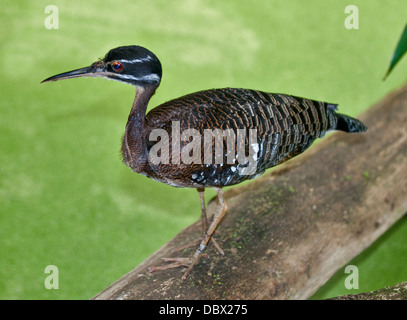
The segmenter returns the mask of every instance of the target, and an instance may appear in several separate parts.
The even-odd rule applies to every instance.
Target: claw
[[[173,263],[166,265],[154,267],[149,267],[148,270],[151,273],[157,271],[161,271],[174,268],[183,267],[190,267],[192,263],[192,259],[190,258],[176,257],[174,258],[163,258],[161,259],[165,262],[173,262]],[[200,258],[208,256],[206,254],[202,254]]]

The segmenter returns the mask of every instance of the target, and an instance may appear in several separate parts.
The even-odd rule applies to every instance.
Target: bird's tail
[[[351,133],[363,132],[367,130],[367,126],[359,120],[356,119],[346,115],[338,113],[336,113],[337,120],[337,124],[335,129]]]

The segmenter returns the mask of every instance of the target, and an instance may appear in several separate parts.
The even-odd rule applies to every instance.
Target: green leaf
[[[395,51],[392,58],[390,66],[384,78],[384,81],[387,77],[391,72],[395,66],[400,60],[403,55],[407,52],[407,23],[406,25],[399,41]]]

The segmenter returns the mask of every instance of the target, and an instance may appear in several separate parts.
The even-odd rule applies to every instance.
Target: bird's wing
[[[263,132],[281,132],[293,130],[293,126],[301,126],[301,133],[311,135],[317,135],[321,132],[329,130],[331,125],[330,120],[327,114],[329,109],[335,110],[337,105],[281,94],[272,94],[254,90],[226,88],[227,89],[215,89],[202,91],[187,95],[167,102],[151,110],[146,116],[148,125],[152,128],[165,127],[173,121],[180,121],[182,129],[195,128],[199,130],[203,128],[240,128],[255,128]]]
[[[172,137],[180,137],[172,133],[181,134],[187,130],[194,130],[203,137],[208,130],[213,131],[219,128],[224,140],[224,150],[228,149],[226,131],[233,132],[236,142],[234,150],[235,154],[228,155],[226,151],[219,156],[224,157],[224,163],[229,163],[231,159],[236,160],[240,142],[247,155],[251,154],[256,163],[256,174],[262,173],[266,169],[281,163],[302,152],[311,145],[316,138],[323,136],[325,132],[335,127],[335,105],[281,94],[272,94],[253,90],[228,88],[202,91],[187,95],[160,105],[149,112],[146,117],[148,130],[161,129],[168,132],[170,145]],[[215,147],[210,139],[210,149],[216,152]],[[202,158],[205,151],[203,145],[202,150]],[[225,158],[230,155],[230,159]]]

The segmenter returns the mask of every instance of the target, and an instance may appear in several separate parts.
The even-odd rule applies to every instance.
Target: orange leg
[[[162,258],[165,262],[174,262],[165,266],[161,266],[149,268],[150,273],[151,272],[184,266],[188,266],[188,268],[181,279],[185,280],[195,265],[199,262],[201,258],[205,256],[203,253],[211,239],[215,246],[221,254],[224,254],[223,250],[219,247],[212,237],[216,229],[227,211],[227,206],[223,198],[223,192],[221,188],[213,188],[217,193],[218,203],[213,220],[209,227],[208,226],[204,198],[204,189],[198,189],[201,201],[202,217],[202,221],[204,229],[205,229],[204,236],[194,254],[191,258]],[[188,247],[192,245],[188,245]]]
[[[207,219],[205,203],[204,194],[205,189],[197,189],[197,190],[199,194],[201,205],[201,216],[203,231],[203,238],[197,239],[197,240],[193,242],[177,248],[171,251],[175,253],[183,250],[187,248],[195,246],[199,244],[205,236],[207,232],[208,228],[208,219]],[[220,254],[224,255],[223,251],[217,243],[215,239],[212,236],[211,241]]]

